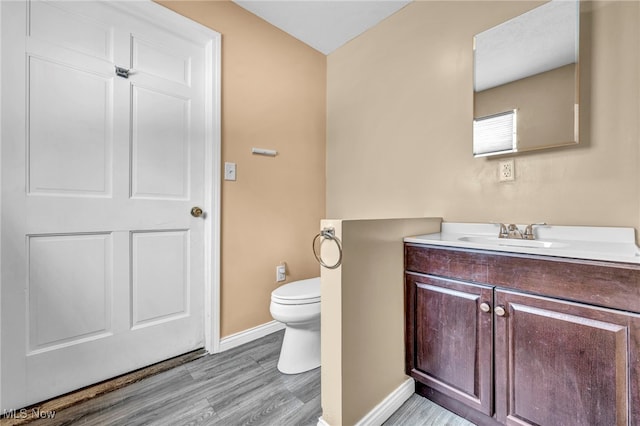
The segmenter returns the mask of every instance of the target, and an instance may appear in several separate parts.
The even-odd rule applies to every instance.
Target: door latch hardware
[[[128,79],[130,70],[122,67],[115,66],[115,71],[117,76],[122,77]]]

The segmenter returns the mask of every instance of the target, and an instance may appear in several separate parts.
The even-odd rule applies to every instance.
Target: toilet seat
[[[286,305],[296,305],[318,303],[320,302],[320,277],[302,280],[286,284],[273,291],[271,295],[271,301],[275,303]]]

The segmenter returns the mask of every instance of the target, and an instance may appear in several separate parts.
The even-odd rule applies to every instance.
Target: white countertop
[[[444,222],[439,233],[405,237],[404,242],[453,247],[489,250],[504,252],[533,254],[571,258],[609,261],[640,264],[640,250],[635,243],[635,228],[567,226],[559,226],[543,225],[534,227],[535,240],[550,245],[548,248],[519,246],[519,239],[498,239],[499,225],[495,224],[459,223],[452,223]],[[524,232],[526,225],[518,225],[519,229]],[[523,244],[528,244],[526,239]]]

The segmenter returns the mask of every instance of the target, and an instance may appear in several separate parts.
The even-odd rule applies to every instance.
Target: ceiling
[[[413,0],[233,0],[235,3],[326,55],[332,52],[350,40],[356,37],[405,6]]]

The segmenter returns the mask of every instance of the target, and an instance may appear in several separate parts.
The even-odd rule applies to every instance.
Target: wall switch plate
[[[224,180],[231,181],[236,181],[236,163],[226,162],[224,164]]]
[[[276,268],[276,282],[281,282],[286,280],[286,265],[282,264],[283,265],[278,265]]]
[[[507,159],[509,160],[499,161],[499,182],[508,181],[515,181],[515,167],[513,159]]]

